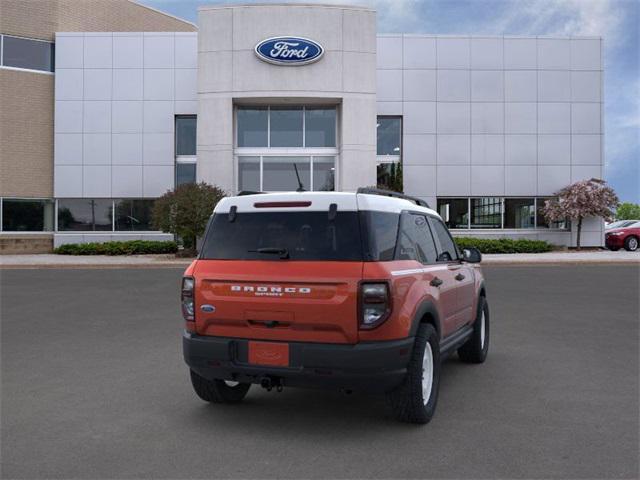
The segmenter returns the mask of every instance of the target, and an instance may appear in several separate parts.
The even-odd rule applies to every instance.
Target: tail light
[[[183,277],[182,281],[181,298],[182,313],[185,321],[192,322],[194,321],[194,291],[195,279],[192,277]]]
[[[388,283],[363,283],[360,287],[360,329],[372,329],[377,327],[389,318],[391,311],[391,298]]]

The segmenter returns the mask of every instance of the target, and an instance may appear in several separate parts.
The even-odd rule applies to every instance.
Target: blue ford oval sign
[[[318,43],[312,40],[300,37],[274,37],[263,40],[255,46],[255,53],[260,59],[269,63],[280,65],[304,65],[315,62],[321,58],[324,52],[323,47]]]

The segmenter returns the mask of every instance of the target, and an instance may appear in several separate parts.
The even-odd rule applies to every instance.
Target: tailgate
[[[356,343],[358,334],[357,301],[358,284],[362,275],[363,262],[299,261],[252,261],[198,260],[195,273],[196,285],[196,329],[198,334],[268,340],[332,343]]]

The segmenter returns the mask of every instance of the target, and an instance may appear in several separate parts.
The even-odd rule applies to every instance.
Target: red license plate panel
[[[270,366],[289,367],[289,345],[286,343],[260,342],[256,341],[249,341],[248,352],[248,360],[250,364],[259,365]]]

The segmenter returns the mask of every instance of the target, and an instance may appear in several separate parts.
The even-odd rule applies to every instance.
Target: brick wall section
[[[0,69],[0,172],[0,196],[29,197],[53,197],[53,139],[54,77],[50,75]],[[54,41],[55,32],[84,31],[196,31],[196,26],[127,0],[0,0],[0,33]]]
[[[54,76],[0,69],[0,144],[0,195],[18,197],[53,197],[53,115]]]
[[[54,32],[91,31],[195,31],[196,27],[189,23],[143,6],[128,0],[0,0],[0,29],[2,33],[54,41]]]

